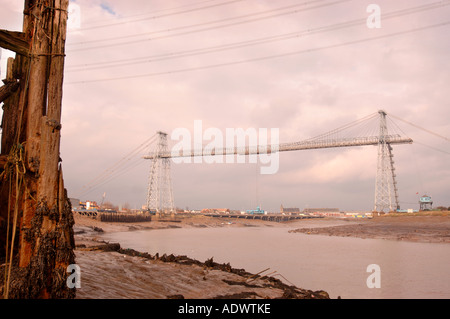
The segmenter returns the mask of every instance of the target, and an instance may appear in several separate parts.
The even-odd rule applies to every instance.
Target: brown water
[[[269,272],[276,271],[276,277],[302,288],[314,290],[326,290],[332,298],[402,298],[450,298],[450,245],[446,244],[417,243],[386,240],[299,234],[288,233],[289,227],[219,227],[217,228],[189,228],[110,233],[103,235],[104,239],[113,242],[120,242],[122,247],[150,253],[185,255],[203,261],[214,256],[214,262],[229,263],[235,268],[243,268],[254,274],[269,267]],[[369,264],[376,264],[380,266],[380,288],[368,288],[366,282],[371,273],[366,271]]]

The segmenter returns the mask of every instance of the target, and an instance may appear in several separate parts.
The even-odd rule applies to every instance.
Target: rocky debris
[[[170,262],[187,265],[195,265],[205,267],[210,269],[224,271],[236,274],[243,276],[248,275],[252,275],[243,269],[238,269],[231,267],[230,263],[225,263],[221,264],[213,261],[213,257],[203,262],[190,258],[185,255],[176,256],[172,254],[164,254],[161,256],[157,253],[153,256],[150,254],[145,252],[143,253],[130,248],[124,249],[121,248],[116,251],[126,255],[132,256],[136,256],[159,261],[166,262]]]
[[[100,221],[103,222],[115,222],[130,223],[149,222],[153,219],[151,215],[141,214],[131,214],[109,213],[101,213],[100,216]]]
[[[209,226],[202,224],[195,224],[191,223],[190,225],[193,227],[200,228],[206,228]]]
[[[262,298],[256,292],[252,291],[245,291],[243,292],[225,295],[219,295],[213,298],[214,299],[247,299]]]
[[[167,299],[185,299],[183,295],[181,294],[175,294],[173,295],[169,295],[168,294]]]
[[[104,232],[102,228],[94,226],[93,229],[94,231],[99,232]]]
[[[276,278],[272,277],[266,277],[273,287],[283,290],[283,296],[279,299],[330,299],[329,294],[323,290],[315,291],[303,289],[292,285],[288,285],[284,283],[280,280]],[[265,276],[261,277],[264,278]]]
[[[86,230],[79,227],[75,227],[73,228],[74,232],[74,235],[85,234],[86,232]]]
[[[73,227],[74,235],[87,234],[91,234],[92,232],[99,233],[99,232],[101,233],[105,231],[101,228],[96,226],[75,226]]]
[[[328,293],[322,290],[316,291],[307,290],[291,287],[293,289],[287,289],[285,290],[283,296],[279,299],[330,299]]]
[[[120,244],[118,243],[107,243],[103,244],[90,246],[87,247],[85,244],[76,245],[76,249],[91,251],[105,251],[103,252],[119,251],[120,249]]]
[[[225,279],[221,280],[229,285],[239,285],[251,288],[261,288],[261,286],[259,285],[251,284],[245,281],[234,281]]]

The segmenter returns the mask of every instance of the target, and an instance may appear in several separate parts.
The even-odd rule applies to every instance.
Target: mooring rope
[[[22,128],[22,120],[24,115],[26,96],[28,91],[31,68],[31,61],[33,57],[29,56],[28,66],[26,71],[25,86],[19,102],[19,106],[21,109],[19,113],[18,126],[15,138],[16,144],[12,146],[6,162],[4,166],[4,170],[0,176],[10,180],[10,186],[8,196],[8,208],[6,256],[5,273],[5,283],[3,295],[3,299],[8,299],[11,275],[14,244],[17,226],[19,197],[20,191],[26,170],[26,167],[23,159],[24,145],[27,142],[20,143],[20,139]],[[15,201],[14,208],[13,225],[11,243],[9,243],[9,234],[11,203],[12,179],[15,171],[16,178],[15,185]],[[37,31],[37,24],[38,20],[36,16],[34,16],[34,26],[30,44],[30,53],[35,45],[35,35]],[[31,10],[37,5],[34,5],[29,9]]]
[[[23,155],[24,149],[23,144],[15,144],[12,148],[7,158],[7,162],[5,163],[4,170],[0,176],[5,176],[9,181],[8,206],[7,233],[6,254],[5,275],[4,298],[8,299],[12,266],[14,245],[16,233],[19,210],[19,197],[26,171]],[[9,236],[10,230],[9,230],[11,219],[11,206],[12,184],[12,180],[15,175],[15,197],[12,232],[11,239],[11,243],[9,243]]]

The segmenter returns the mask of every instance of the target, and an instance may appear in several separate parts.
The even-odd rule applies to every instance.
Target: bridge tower
[[[375,198],[374,211],[380,212],[385,210],[392,211],[399,209],[398,192],[393,158],[392,147],[388,140],[388,132],[386,120],[386,113],[382,109],[378,112],[380,115],[380,124],[378,146],[378,152],[377,169],[375,191]]]
[[[146,206],[148,210],[160,213],[169,213],[175,211],[172,186],[170,172],[170,158],[162,155],[168,153],[167,133],[159,131],[158,133],[158,142],[156,146],[156,150],[153,152],[154,156],[151,162],[150,172],[148,181],[147,198]]]

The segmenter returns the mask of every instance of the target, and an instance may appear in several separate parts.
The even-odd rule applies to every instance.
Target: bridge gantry
[[[339,128],[309,139],[297,142],[250,146],[239,146],[226,148],[200,149],[169,151],[167,145],[167,133],[158,132],[158,142],[156,150],[142,158],[152,160],[150,172],[147,199],[147,209],[159,211],[174,211],[173,192],[170,177],[170,158],[185,157],[264,154],[280,152],[318,149],[363,146],[371,145],[378,147],[377,169],[375,187],[374,211],[380,212],[386,210],[391,211],[399,209],[398,191],[393,157],[392,144],[410,144],[414,141],[408,137],[404,137],[399,134],[393,134],[388,131],[386,112],[381,110],[376,113],[343,126]],[[371,133],[365,136],[349,136],[349,132],[365,127],[365,131]],[[379,120],[376,132],[367,130],[366,124],[375,119]]]

